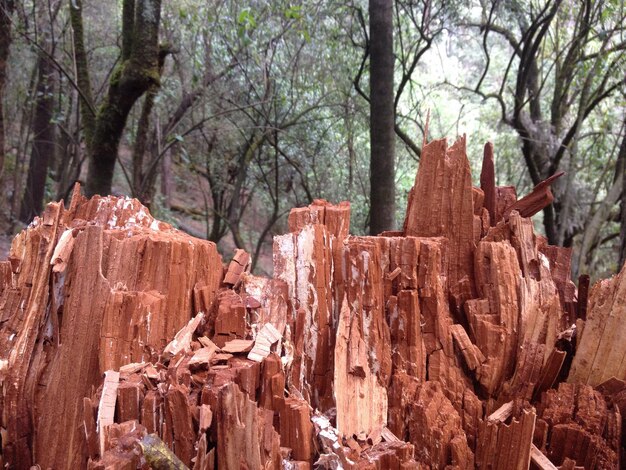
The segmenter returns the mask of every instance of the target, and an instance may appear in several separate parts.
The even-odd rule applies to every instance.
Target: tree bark
[[[618,273],[621,269],[626,261],[626,183],[626,120],[625,118],[622,140],[617,160],[622,162],[621,169],[621,175],[616,175],[617,178],[622,178],[622,191],[620,197],[621,212],[620,229],[620,243]]]
[[[598,246],[601,236],[601,231],[610,214],[611,210],[620,199],[620,194],[623,194],[623,181],[620,175],[614,182],[603,201],[599,205],[586,225],[583,234],[578,261],[575,273],[577,276],[590,273],[592,264],[594,248]],[[623,246],[621,243],[620,250],[620,267],[623,262]],[[622,219],[621,233],[622,238],[624,234],[624,224]],[[623,237],[621,241],[623,244]]]
[[[137,198],[150,209],[156,190],[156,182],[159,172],[158,160],[161,158],[159,145],[153,145],[149,153],[148,137],[151,126],[151,115],[159,89],[158,84],[154,84],[147,91],[144,99],[140,117],[138,122],[135,143],[133,150],[133,158],[132,189],[133,196]],[[159,77],[161,76],[166,56],[172,51],[167,47],[160,47],[158,63]],[[146,162],[146,156],[150,157]]]
[[[123,45],[122,57],[125,58],[112,75],[110,80],[108,93],[98,113],[93,137],[90,147],[90,156],[86,190],[87,195],[100,194],[110,194],[119,145],[127,118],[134,104],[150,87],[159,85],[160,81],[158,66],[159,47],[158,42],[158,31],[160,19],[161,0],[125,0],[123,10],[124,14],[122,35]],[[129,16],[133,12],[133,19]],[[134,9],[130,8],[132,2]]]
[[[370,28],[370,137],[371,143],[370,166],[370,233],[375,235],[383,231],[393,229],[395,225],[395,216],[394,125],[394,103],[393,80],[394,67],[393,44],[393,2],[389,0],[369,0]]]
[[[132,190],[133,196],[139,199],[145,205],[150,208],[154,191],[154,185],[156,177],[151,174],[156,175],[156,170],[152,171],[147,174],[144,170],[144,161],[147,150],[148,135],[150,128],[150,117],[154,104],[158,88],[154,87],[149,90],[145,97],[140,117],[137,126],[137,130],[135,144],[133,150],[133,161]],[[152,158],[159,157],[153,155]]]
[[[80,112],[84,130],[84,136],[88,147],[90,146],[95,127],[94,101],[93,100],[91,82],[84,41],[84,37],[82,15],[82,0],[70,0],[70,19],[73,32],[73,48],[76,73],[76,81],[80,90]]]
[[[46,53],[40,52],[38,59],[38,82],[35,97],[35,111],[33,117],[33,140],[26,184],[20,210],[20,220],[25,223],[29,223],[35,216],[42,212],[45,192],[45,187],[50,157],[55,153],[55,130],[52,121],[54,110],[53,78],[54,70],[51,62]]]
[[[14,2],[11,0],[0,0],[0,182],[2,179],[4,169],[5,153],[5,138],[4,115],[3,102],[4,90],[6,79],[6,67],[11,41],[11,17],[14,7]]]

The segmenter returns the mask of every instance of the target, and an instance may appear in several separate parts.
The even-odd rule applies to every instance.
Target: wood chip
[[[557,467],[532,443],[530,452],[531,460],[540,470],[557,470]]]
[[[205,336],[200,336],[202,337],[198,337],[198,342],[204,347],[210,348],[213,347],[217,348],[217,347],[213,341],[207,337]]]
[[[105,375],[102,392],[98,408],[97,419],[97,425],[100,447],[100,455],[104,455],[105,445],[105,434],[104,430],[106,426],[114,423],[115,408],[117,397],[117,391],[119,384],[120,373],[116,371],[110,370],[105,372]]]
[[[487,419],[490,421],[495,421],[502,422],[506,421],[511,414],[513,410],[513,401],[504,404],[491,414]]]
[[[50,263],[53,267],[53,272],[64,272],[68,262],[74,245],[75,238],[72,229],[66,229],[61,236],[54,250]]]
[[[119,372],[122,374],[132,374],[136,372],[140,371],[145,368],[148,364],[149,363],[142,362],[140,363],[131,363],[120,367]]]
[[[258,362],[262,362],[269,354],[271,350],[271,346],[283,337],[271,323],[266,323],[258,333],[255,341],[254,346],[248,355],[248,359]]]
[[[235,286],[239,284],[241,280],[243,273],[249,268],[250,262],[250,255],[242,249],[237,249],[233,258],[229,265],[228,269],[223,281],[225,284],[229,284]]]
[[[479,348],[472,343],[463,326],[458,324],[454,324],[450,326],[453,337],[461,352],[469,369],[471,370],[475,370],[486,360]]]
[[[154,380],[158,380],[159,376],[159,372],[158,371],[154,366],[150,365],[149,365],[145,368],[144,373],[144,375],[148,378]]]
[[[383,428],[375,428],[367,437],[367,438],[371,445],[376,445],[381,442],[382,438],[382,432]]]
[[[198,326],[204,317],[203,312],[199,312],[196,316],[189,321],[187,325],[182,328],[175,336],[173,340],[167,345],[163,353],[163,355],[170,358],[176,355],[183,350],[189,350],[191,342],[192,336]]]
[[[233,357],[233,355],[228,353],[218,353],[213,356],[213,357],[211,361],[211,364],[215,364],[221,362],[225,362],[229,360],[229,359]],[[215,367],[216,366],[212,367],[215,368]]]
[[[401,440],[387,427],[383,427],[381,433],[381,437],[387,442],[401,442]]]
[[[217,350],[217,346],[213,344],[213,347],[205,347],[198,349],[190,359],[189,362],[189,366],[196,366],[210,363],[212,358],[215,356]]]
[[[397,276],[401,274],[402,271],[400,267],[398,265],[392,272],[388,273],[386,277],[387,277],[388,280],[393,281]]]
[[[251,350],[254,343],[254,340],[246,340],[236,339],[227,342],[223,348],[221,348],[222,351],[228,353],[238,353],[247,352]]]

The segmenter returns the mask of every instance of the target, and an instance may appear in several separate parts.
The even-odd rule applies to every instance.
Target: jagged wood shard
[[[496,187],[492,144],[485,145],[480,189],[472,187],[464,137],[449,147],[444,139],[425,144],[403,230],[374,237],[348,236],[350,205],[319,200],[289,213],[289,233],[274,238],[274,277],[266,278],[249,274],[250,256],[240,249],[225,267],[213,243],[192,238],[155,219],[135,200],[115,197],[84,199],[76,191],[69,209],[55,202],[13,242],[9,259],[0,263],[0,393],[2,451],[0,462],[12,468],[144,468],[149,465],[199,469],[389,469],[529,468],[531,460],[539,468],[617,468],[625,454],[622,429],[626,408],[626,302],[624,274],[595,285],[587,295],[588,279],[581,278],[579,293],[569,277],[571,250],[549,246],[527,217],[550,202],[549,179],[519,201],[513,187]]]

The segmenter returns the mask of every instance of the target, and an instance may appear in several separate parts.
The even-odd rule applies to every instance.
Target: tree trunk
[[[0,0],[0,182],[2,179],[4,169],[5,153],[5,139],[4,116],[3,102],[5,81],[6,81],[6,68],[9,52],[11,40],[11,16],[15,3],[11,0]]]
[[[82,0],[70,0],[70,19],[73,32],[73,46],[75,67],[77,76],[76,79],[80,92],[80,110],[84,131],[85,140],[88,146],[90,145],[93,135],[95,127],[95,115],[90,76],[84,40],[82,13]]]
[[[90,147],[90,157],[86,188],[87,195],[100,194],[110,194],[119,144],[125,127],[127,118],[134,104],[150,87],[159,85],[158,56],[159,52],[158,41],[158,32],[161,4],[160,0],[142,0],[135,2],[131,0],[124,0],[123,36],[123,45],[122,58],[125,59],[111,76],[108,93],[98,113],[93,137]]]
[[[150,89],[146,94],[137,126],[136,138],[133,150],[132,192],[134,197],[138,198],[145,206],[150,207],[154,190],[154,177],[150,182],[149,177],[144,168],[145,166],[144,162],[147,150],[148,135],[150,127],[150,118],[158,88],[155,87]],[[153,156],[154,159],[159,156]],[[157,173],[155,171],[149,173]]]
[[[371,142],[370,175],[370,233],[375,235],[385,230],[392,230],[395,224],[394,123],[394,103],[393,80],[394,68],[392,7],[394,3],[390,0],[369,0],[370,28],[370,138]]]
[[[54,111],[53,76],[54,70],[51,62],[46,53],[40,52],[38,59],[38,82],[35,97],[35,112],[33,118],[33,140],[26,184],[20,211],[20,220],[25,223],[30,222],[34,216],[39,214],[43,208],[45,188],[50,156],[54,154],[55,148],[55,133],[54,126],[51,122]]]
[[[620,175],[614,182],[603,201],[602,201],[585,227],[582,238],[581,246],[575,273],[576,276],[593,272],[590,268],[592,264],[594,248],[598,248],[601,235],[601,231],[610,214],[611,210],[620,199],[620,194],[623,194],[623,181]],[[620,249],[620,267],[621,265],[622,249]],[[623,234],[624,226],[622,221],[622,227],[621,234]]]
[[[619,260],[618,273],[621,269],[626,261],[626,120],[625,118],[622,140],[617,160],[622,162],[621,169],[621,175],[616,175],[617,178],[622,178],[622,190],[620,198],[621,211],[620,230],[620,243]]]
[[[77,90],[73,89],[69,92],[69,99],[68,111],[65,119],[67,131],[61,134],[57,143],[57,166],[55,169],[57,176],[57,186],[55,199],[58,200],[62,199],[67,200],[75,183],[79,178],[81,166],[83,158],[83,152],[80,140],[81,136],[80,122],[81,122],[79,109],[81,104],[81,99]]]
[[[172,202],[172,190],[171,167],[172,162],[171,151],[172,150],[168,149],[162,159],[160,163],[161,167],[161,175],[160,186],[161,194],[163,198],[162,202],[164,207],[169,210],[171,206]]]
[[[133,150],[133,157],[132,190],[133,196],[137,198],[150,209],[156,190],[156,182],[159,172],[159,159],[162,158],[159,145],[153,146],[150,153],[148,150],[148,136],[151,126],[150,119],[159,88],[158,84],[154,84],[147,90],[137,127],[135,144]],[[160,78],[164,65],[165,59],[171,51],[168,47],[162,47],[159,52],[158,67]],[[146,156],[150,157],[146,162]]]

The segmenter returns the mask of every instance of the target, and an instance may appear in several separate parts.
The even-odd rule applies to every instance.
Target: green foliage
[[[150,80],[161,85],[152,110],[146,171],[154,157],[157,170],[164,155],[172,156],[172,184],[190,210],[205,213],[206,232],[228,250],[236,242],[255,253],[258,237],[264,234],[259,259],[271,249],[271,236],[286,229],[285,215],[291,206],[308,204],[315,198],[352,201],[352,233],[367,233],[369,197],[369,105],[355,88],[355,80],[365,96],[369,95],[367,50],[367,4],[364,0],[338,1],[257,0],[253,2],[182,0],[163,3],[160,36],[176,50],[167,59],[160,78],[154,69]],[[498,185],[515,185],[522,196],[534,185],[522,152],[522,138],[511,124],[520,61],[506,34],[519,39],[523,31],[551,0],[524,2],[497,2],[491,22],[502,30],[484,33],[492,2],[464,2],[440,0],[425,2],[396,1],[394,5],[396,70],[395,85],[399,93],[396,109],[397,123],[418,149],[422,145],[426,114],[430,110],[429,139],[466,133],[474,183],[478,184],[483,145],[489,139],[495,144]],[[565,55],[574,38],[581,3],[564,0],[537,50],[541,119],[534,122],[537,133],[531,138],[554,151],[575,121],[584,92],[617,81],[625,69],[623,1],[592,1],[590,34],[568,62]],[[557,166],[573,176],[569,189],[571,204],[567,231],[576,250],[588,223],[615,181],[617,150],[625,133],[623,125],[626,96],[623,85],[584,117],[576,138]],[[33,73],[41,25],[27,15],[34,3],[22,1],[9,67],[9,86],[4,96],[9,153],[6,169],[18,182],[32,138],[27,130],[32,109]],[[118,84],[125,64],[119,60],[119,10],[117,2],[84,2],[85,38],[96,108],[101,110],[107,83]],[[53,123],[59,134],[71,136],[73,148],[79,148],[82,124],[78,107],[79,98],[71,82],[59,72]],[[402,223],[407,194],[414,181],[419,158],[407,142],[397,138],[397,225]],[[55,60],[73,78],[71,31],[66,27],[69,11],[64,5],[54,23]],[[591,264],[596,272],[610,270],[615,245],[601,243]],[[125,142],[134,143],[141,108],[134,106],[125,133]],[[171,222],[181,215],[165,207],[165,198],[157,193],[152,209]],[[124,172],[118,163],[116,191],[130,191]],[[603,240],[617,231],[616,222],[605,221],[598,235]],[[127,146],[119,155],[125,171],[133,173]],[[559,72],[568,78],[562,99],[558,99]],[[552,109],[563,109],[564,117],[558,122],[551,120]],[[523,117],[529,116],[528,95],[524,96]],[[556,189],[559,196],[567,194],[564,186]],[[177,114],[187,99],[192,103]]]
[[[244,8],[239,14],[237,18],[238,30],[238,34],[240,38],[249,37],[256,27],[256,21],[253,14],[249,8]]]

